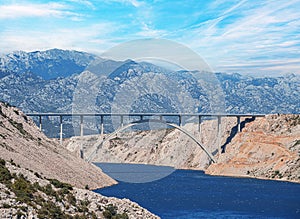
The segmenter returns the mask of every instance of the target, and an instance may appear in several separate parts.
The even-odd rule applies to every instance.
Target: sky
[[[150,38],[171,40],[188,47],[200,55],[215,72],[240,73],[251,75],[267,75],[300,74],[300,0],[148,0],[58,0],[54,1],[44,0],[0,0],[0,53],[5,54],[16,50],[33,51],[55,48],[76,50],[90,52],[99,55],[114,46],[133,40]]]

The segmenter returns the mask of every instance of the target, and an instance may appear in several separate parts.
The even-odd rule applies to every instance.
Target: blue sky
[[[39,0],[0,0],[0,43],[1,53],[6,53],[17,50],[33,51],[53,48],[72,49],[100,54],[115,45],[132,40],[147,38],[159,38],[171,40],[187,46],[199,54],[211,67],[214,71],[231,73],[235,72],[259,75],[275,75],[291,73],[300,74],[300,0],[198,0],[98,0],[59,0],[55,1]]]

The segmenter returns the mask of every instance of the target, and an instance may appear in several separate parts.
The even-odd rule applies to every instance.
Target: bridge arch
[[[91,161],[95,156],[104,143],[108,141],[117,134],[122,131],[128,128],[142,123],[153,122],[159,123],[171,126],[171,127],[175,128],[185,134],[193,140],[208,156],[212,162],[216,163],[216,162],[213,156],[197,139],[190,133],[186,130],[179,126],[175,124],[167,122],[162,120],[156,119],[141,119],[143,120],[134,121],[128,124],[121,127],[110,134],[104,139],[100,142],[98,142],[94,145],[96,145],[96,149],[91,153],[87,159],[88,162],[92,162]]]

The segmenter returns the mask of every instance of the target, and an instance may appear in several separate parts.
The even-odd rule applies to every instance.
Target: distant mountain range
[[[55,49],[51,49],[51,50],[31,52],[27,53],[23,51],[18,51],[5,55],[0,58],[0,78],[8,74],[13,73],[21,74],[30,72],[37,76],[39,76],[46,80],[53,79],[60,77],[66,77],[70,76],[75,73],[79,73],[83,71],[88,65],[92,61],[96,59],[96,56],[91,54],[75,51],[70,51]]]
[[[109,112],[118,110],[118,106],[114,105],[130,104],[126,112],[210,112],[213,108],[210,102],[217,94],[216,88],[210,86],[210,92],[206,92],[207,86],[197,83],[197,79],[193,76],[193,72],[181,71],[176,72],[145,62],[105,60],[92,54],[82,52],[53,49],[52,50],[32,52],[28,53],[20,51],[5,55],[0,58],[0,99],[21,108],[24,112],[71,112],[84,110],[88,112]],[[260,78],[245,76],[236,73],[232,74],[215,73],[216,81],[210,84],[219,83],[224,95],[219,97],[226,99],[221,108],[227,113],[262,113],[266,114],[277,113],[300,113],[300,76],[292,74],[279,77],[264,77]],[[129,98],[139,92],[132,103]],[[83,96],[73,95],[79,93]],[[74,107],[74,102],[79,104]],[[114,102],[119,98],[118,103]]]

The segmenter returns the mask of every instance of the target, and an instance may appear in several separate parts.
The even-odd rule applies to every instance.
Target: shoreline
[[[169,167],[174,169],[174,171],[179,170],[186,170],[201,171],[205,174],[211,176],[220,176],[224,177],[241,178],[245,178],[254,179],[265,180],[274,181],[287,182],[291,183],[300,184],[300,181],[295,181],[291,180],[281,179],[272,178],[255,176],[245,175],[226,174],[212,174],[206,173],[206,171],[205,169],[193,168],[176,168],[172,166],[164,165],[153,164],[137,163],[129,163],[122,162],[124,163],[103,162],[96,162],[92,163],[94,164],[98,167],[96,164],[96,163],[113,164],[122,164],[141,165],[145,165],[159,167]],[[118,181],[117,184],[111,185],[106,187],[110,187],[118,184]],[[101,188],[97,188],[100,189],[102,189]],[[107,172],[106,174],[108,175]],[[95,190],[90,190],[93,191]]]
[[[113,139],[102,147],[94,161],[113,163],[149,164],[159,166],[168,166],[176,169],[197,170],[203,171],[209,175],[214,175],[282,181],[296,183],[300,183],[300,177],[299,173],[300,163],[299,152],[300,123],[299,116],[286,114],[280,115],[275,115],[271,114],[246,124],[242,131],[231,136],[232,129],[235,122],[230,119],[224,120],[225,125],[221,141],[226,145],[226,152],[214,157],[219,161],[216,163],[209,162],[205,153],[186,136],[181,134],[176,130],[168,133],[167,135],[155,132],[125,133],[120,137]],[[210,151],[215,151],[217,144],[213,129],[209,128],[217,121],[205,121],[202,125],[202,133],[199,139]],[[82,143],[86,146],[84,149],[87,154],[92,150],[96,143],[97,137],[83,137],[70,139],[70,142],[66,144],[67,149],[76,152]],[[186,124],[184,127],[192,132],[196,130],[194,124]],[[228,139],[231,135],[230,142]]]
[[[239,178],[245,178],[254,179],[265,180],[274,181],[287,182],[291,183],[300,184],[300,181],[296,181],[281,179],[270,178],[264,177],[249,176],[247,175],[233,175],[229,174],[219,175],[220,174],[214,175],[216,174],[211,174],[205,173],[206,175],[215,176],[222,176],[226,177]]]

